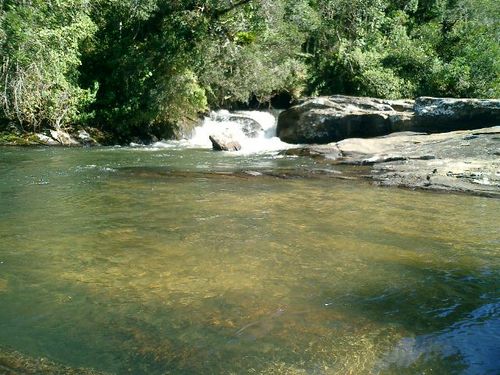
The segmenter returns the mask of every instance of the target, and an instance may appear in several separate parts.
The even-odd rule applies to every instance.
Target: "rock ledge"
[[[415,100],[387,100],[371,98],[343,96],[335,96],[311,98],[281,113],[278,120],[277,135],[282,141],[299,144],[304,143],[309,144],[313,143],[324,144],[354,137],[365,138],[387,135],[394,132],[411,131],[434,133],[457,130],[469,130],[500,125],[500,100],[492,99],[461,99],[422,97]]]

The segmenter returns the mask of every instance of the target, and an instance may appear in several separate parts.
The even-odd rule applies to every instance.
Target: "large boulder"
[[[421,97],[416,99],[414,107],[415,116],[413,125],[411,130],[433,133],[460,130],[470,130],[500,125],[500,100],[488,99],[465,99],[445,98]]]
[[[222,135],[210,135],[209,138],[212,143],[213,150],[220,151],[238,151],[241,149],[241,145],[235,140],[230,137],[229,137]]]
[[[435,98],[427,97],[418,98],[414,101],[410,100],[387,100],[359,97],[337,96],[307,99],[300,104],[281,113],[278,120],[277,134],[281,140],[290,143],[312,143],[323,144],[338,141],[347,138],[367,138],[385,135],[395,132],[412,131],[434,133],[457,130],[470,130],[500,125],[500,100]]]
[[[353,137],[375,137],[397,131],[408,130],[411,126],[413,114],[413,100],[400,100],[396,101],[371,98],[342,96],[336,96],[312,98],[281,113],[278,119],[277,134],[282,141],[290,143],[314,143],[323,144]]]

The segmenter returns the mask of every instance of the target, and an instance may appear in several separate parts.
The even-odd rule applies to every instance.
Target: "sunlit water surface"
[[[106,148],[84,149],[32,149],[0,148],[0,344],[36,357],[43,356],[70,366],[88,367],[120,374],[233,374],[256,373],[283,374],[498,374],[500,370],[499,220],[500,201],[494,199],[373,187],[363,182],[326,178],[276,177],[289,172],[319,168],[312,160],[280,158],[272,155],[235,156],[203,150]],[[275,174],[253,176],[255,171]]]

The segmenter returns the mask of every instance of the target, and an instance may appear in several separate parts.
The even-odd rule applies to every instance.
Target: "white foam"
[[[159,141],[146,148],[148,150],[156,150],[170,148],[191,148],[212,149],[212,144],[209,138],[210,135],[228,137],[239,142],[242,147],[240,151],[229,153],[235,155],[243,155],[261,153],[275,153],[281,150],[287,149],[294,146],[281,141],[276,135],[277,120],[270,112],[258,111],[240,111],[232,113],[226,110],[219,110],[206,117],[201,125],[195,128],[189,138],[175,141]],[[260,125],[261,129],[257,131],[254,137],[250,137],[245,134],[243,122],[238,120],[250,119],[255,121]]]
[[[276,135],[276,130],[277,120],[271,113],[260,111],[242,111],[231,113],[225,110],[220,110],[205,118],[202,125],[194,129],[192,136],[188,139],[175,142],[158,142],[152,146],[159,148],[164,147],[172,147],[176,145],[180,147],[212,149],[212,145],[209,139],[209,135],[222,135],[233,139],[239,142],[242,147],[240,151],[233,153],[237,155],[274,152],[292,147],[292,145],[282,142]],[[257,122],[260,126],[262,130],[257,131],[254,138],[247,136],[244,131],[244,125],[240,122],[234,120],[235,116],[244,119],[251,119]]]

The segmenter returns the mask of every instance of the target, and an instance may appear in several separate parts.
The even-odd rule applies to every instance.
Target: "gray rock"
[[[51,137],[58,141],[61,145],[68,146],[75,146],[80,145],[80,143],[70,136],[68,133],[64,131],[59,129],[60,130],[50,130]]]
[[[309,156],[315,158],[323,158],[332,160],[336,160],[341,159],[343,155],[341,151],[336,144],[332,143],[331,144],[321,145],[311,145],[306,147],[300,148],[293,148],[285,150],[281,153],[282,155],[295,156]]]
[[[219,112],[212,114],[212,118],[217,121],[227,121],[234,122],[241,125],[241,128],[245,135],[250,138],[254,138],[258,136],[259,133],[263,131],[263,129],[260,123],[254,119],[248,116],[243,113],[230,113],[225,111],[223,112]]]
[[[394,101],[370,98],[339,96],[321,97],[310,99],[281,113],[278,119],[277,134],[281,140],[290,143],[316,143],[323,144],[351,137],[375,137],[397,131],[409,130],[411,125],[413,101],[407,100]]]
[[[235,140],[229,137],[227,137],[223,135],[210,135],[209,138],[212,143],[213,150],[220,151],[238,151],[241,149],[241,145]]]
[[[301,148],[295,154],[312,156],[327,163],[350,165],[356,168],[369,168],[368,176],[377,184],[391,186],[461,192],[496,197],[500,197],[500,126],[482,129],[430,134],[429,135],[409,132],[397,133],[370,139],[352,138],[322,146],[312,145]],[[356,176],[356,170],[351,169],[352,176]],[[339,150],[332,154],[329,150]]]
[[[59,145],[60,143],[52,138],[43,134],[39,133],[35,133],[35,135],[38,139],[41,144],[50,146]]]
[[[500,100],[460,99],[421,97],[414,102],[410,100],[386,100],[370,98],[339,96],[308,98],[302,103],[281,113],[278,120],[277,134],[281,140],[290,143],[317,143],[324,144],[348,138],[366,138],[380,136],[395,132],[408,131],[432,133],[457,130],[468,130],[500,125]]]
[[[80,143],[87,146],[98,145],[100,144],[86,131],[84,130],[79,130],[76,137]]]
[[[500,125],[500,100],[439,98],[427,97],[421,97],[416,99],[414,108],[415,114],[415,120],[412,126],[412,130],[432,133],[459,130],[470,130]]]

